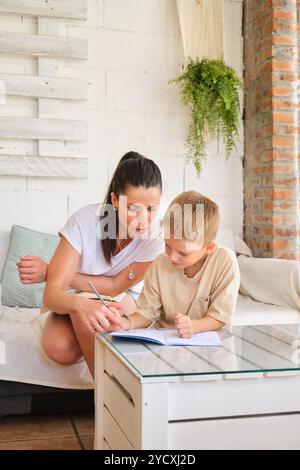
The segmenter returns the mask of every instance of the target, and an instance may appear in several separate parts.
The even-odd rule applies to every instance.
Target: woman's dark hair
[[[106,209],[107,205],[112,205],[111,195],[112,191],[118,199],[121,194],[125,194],[126,190],[129,186],[137,187],[142,186],[146,188],[157,187],[162,191],[162,179],[160,170],[153,160],[147,158],[136,152],[131,151],[125,154],[120,160],[110,183],[104,202],[104,211],[102,214],[101,218],[108,216],[108,223],[114,223],[116,227],[116,232],[118,235],[118,228],[119,224],[118,217],[114,217],[115,220],[111,220],[112,210]],[[110,263],[112,255],[116,248],[117,243],[116,238],[103,237],[101,241],[104,255],[106,262]]]

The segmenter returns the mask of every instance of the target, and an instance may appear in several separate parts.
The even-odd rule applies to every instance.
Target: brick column
[[[300,44],[297,18],[300,11],[300,0],[244,0],[245,70],[245,83],[247,90],[245,102],[245,158],[244,162],[245,174],[245,239],[252,249],[255,256],[296,259],[300,260],[299,225],[299,169],[298,146],[299,137],[298,108],[298,72],[299,62],[298,45]]]

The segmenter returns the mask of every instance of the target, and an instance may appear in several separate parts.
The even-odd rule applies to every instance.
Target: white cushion
[[[245,243],[241,237],[235,234],[234,233],[235,250],[238,255],[244,255],[248,257],[252,257],[253,255],[251,250],[249,246]]]
[[[300,263],[297,261],[266,258],[249,258],[245,256],[239,256],[238,259],[241,275],[241,283],[240,292],[250,297],[259,302],[287,307],[300,312]]]
[[[217,232],[216,242],[217,244],[229,248],[239,255],[243,255],[247,256],[252,257],[252,253],[251,250],[239,235],[235,234],[232,230],[221,228]]]
[[[262,303],[255,301],[249,297],[241,295],[239,295],[235,314],[233,324],[236,325],[254,325],[289,324],[300,323],[300,313],[296,310],[286,307]]]
[[[0,380],[5,380],[70,389],[89,389],[93,388],[93,381],[86,364],[84,360],[76,364],[68,366],[60,365],[48,358],[44,352],[41,345],[41,339],[42,329],[48,314],[40,315],[38,309],[32,309],[7,307],[3,306],[2,316],[0,319]]]

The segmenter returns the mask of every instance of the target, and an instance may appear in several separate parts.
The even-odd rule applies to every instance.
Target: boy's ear
[[[213,242],[208,243],[207,248],[208,251],[210,252],[214,250],[216,246],[216,242],[215,241],[211,241]]]

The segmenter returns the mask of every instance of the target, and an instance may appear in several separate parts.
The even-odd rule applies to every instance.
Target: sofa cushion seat
[[[60,365],[48,358],[44,352],[41,345],[41,339],[42,329],[48,314],[42,315],[39,314],[39,309],[31,309],[8,307],[2,306],[2,312],[0,315],[0,380],[4,380],[69,389],[89,389],[93,388],[93,382],[85,361],[83,360],[74,365],[66,366]]]
[[[239,295],[234,320],[234,325],[258,325],[285,324],[300,323],[300,311],[287,307],[258,302],[247,296]]]

